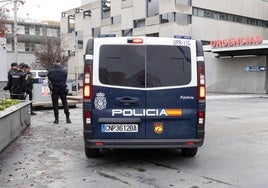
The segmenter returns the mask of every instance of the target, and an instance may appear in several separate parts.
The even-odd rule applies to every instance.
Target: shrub
[[[20,102],[16,99],[4,99],[4,100],[0,102],[0,111],[2,111],[11,106],[18,104]]]

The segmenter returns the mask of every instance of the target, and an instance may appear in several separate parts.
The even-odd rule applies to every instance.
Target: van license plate
[[[128,133],[138,132],[138,124],[101,124],[101,132],[106,133],[108,132],[113,133],[125,132]]]

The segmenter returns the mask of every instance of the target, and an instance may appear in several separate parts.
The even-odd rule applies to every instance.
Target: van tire
[[[182,148],[182,155],[186,157],[193,157],[197,154],[198,148],[197,147],[195,148]]]
[[[100,154],[100,150],[98,149],[94,149],[85,147],[85,154],[87,158],[97,158]]]

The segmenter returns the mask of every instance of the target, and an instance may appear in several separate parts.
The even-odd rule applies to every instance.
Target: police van
[[[87,157],[97,157],[101,149],[122,148],[177,148],[181,149],[184,156],[191,157],[195,156],[199,146],[202,146],[204,139],[205,115],[206,104],[205,67],[204,56],[201,41],[193,40],[179,36],[172,38],[136,37],[113,37],[110,35],[105,35],[100,38],[89,39],[86,49],[84,69],[83,102],[83,121],[84,133],[85,153]]]

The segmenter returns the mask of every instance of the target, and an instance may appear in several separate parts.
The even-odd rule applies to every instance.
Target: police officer
[[[12,79],[10,78],[12,74],[18,70],[18,65],[15,61],[14,63],[11,63],[11,68],[8,72],[8,80]],[[8,81],[7,84],[4,88],[4,90],[9,90],[10,94],[10,97],[11,99],[11,95],[12,91],[11,93],[11,87],[10,89],[8,85],[9,83]]]
[[[68,92],[67,87],[66,81],[67,79],[67,73],[65,69],[60,65],[61,61],[59,57],[55,60],[54,66],[48,73],[48,78],[50,82],[51,95],[52,99],[53,106],[54,112],[55,121],[52,123],[57,124],[59,123],[59,116],[58,103],[59,97],[61,100],[64,108],[64,112],[66,116],[66,123],[71,123],[70,116],[69,108],[68,106],[67,99],[66,97]]]
[[[10,70],[8,74],[8,81],[7,86],[3,89],[5,90],[9,90],[10,92],[10,98],[13,99],[25,100],[26,98],[26,88],[25,75],[23,71],[15,68],[15,69]],[[12,66],[16,67],[17,65],[16,63],[12,63],[11,67]]]
[[[8,76],[12,75],[14,72],[18,70],[18,63],[14,62],[15,63],[11,63],[11,68],[8,72]]]
[[[24,70],[25,75],[26,87],[26,92],[29,96],[29,100],[32,101],[33,95],[32,91],[33,87],[33,76],[31,72],[30,71],[30,67],[29,65],[25,65]],[[36,114],[34,111],[33,113],[32,102],[31,105],[31,115],[36,115]]]

